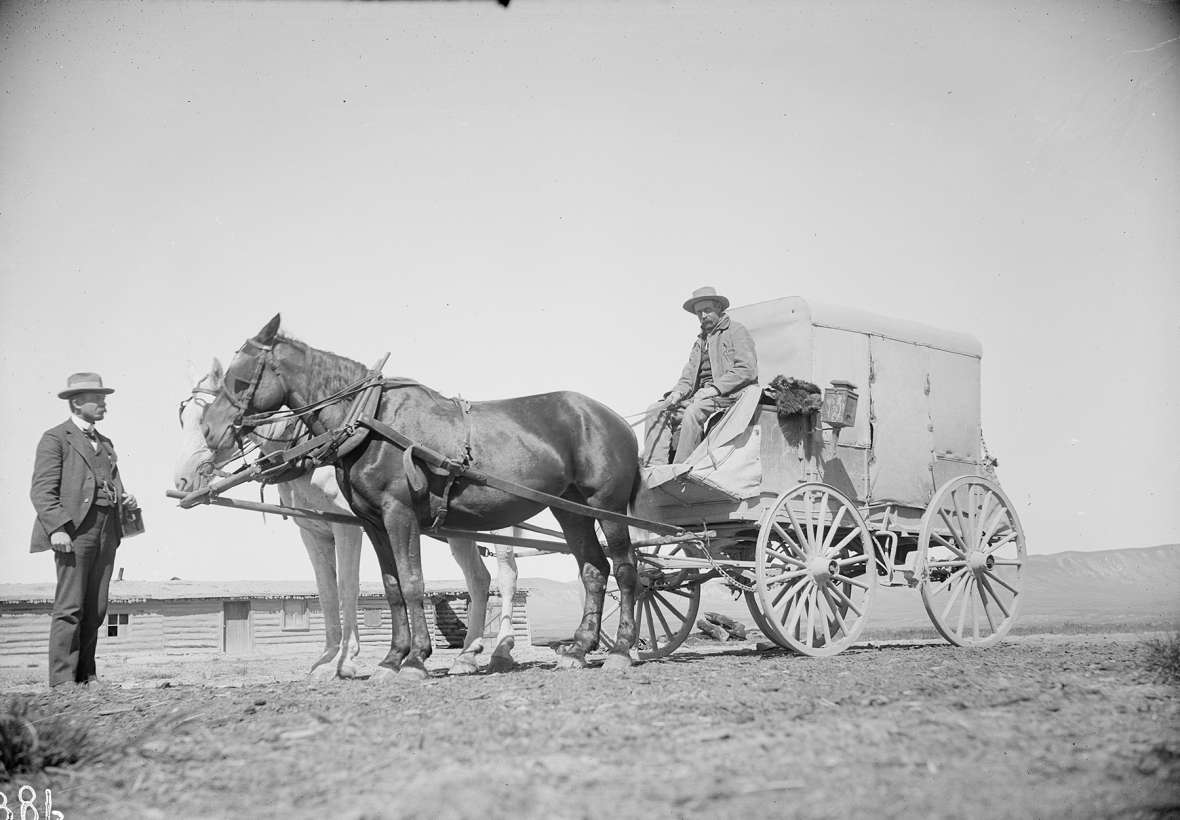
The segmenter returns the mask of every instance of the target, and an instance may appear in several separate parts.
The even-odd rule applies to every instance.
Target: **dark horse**
[[[471,403],[467,414],[460,403],[416,382],[398,380],[386,386],[374,417],[417,445],[478,467],[484,473],[566,500],[624,514],[638,485],[638,446],[633,432],[622,418],[598,402],[573,391]],[[374,678],[398,671],[403,675],[423,676],[432,645],[423,608],[424,583],[420,549],[420,531],[433,520],[409,486],[404,448],[373,432],[360,446],[336,460],[337,481],[376,550],[392,621],[392,646]],[[367,369],[359,363],[280,335],[278,314],[243,345],[227,369],[221,391],[204,413],[203,434],[218,464],[233,456],[236,440],[246,416],[286,408],[296,410],[328,400],[365,377]],[[550,507],[578,564],[586,593],[584,612],[571,646],[562,653],[561,666],[584,667],[586,653],[597,647],[609,564],[591,518],[567,510]],[[475,531],[499,529],[526,521],[547,505],[459,477],[446,489],[444,477],[427,473],[433,500],[449,494],[446,527]],[[634,608],[637,577],[634,552],[625,522],[600,520],[621,598],[617,641],[604,665],[611,668],[628,667],[635,636]],[[304,418],[314,428],[333,430],[342,424],[349,408],[347,399],[308,412]]]

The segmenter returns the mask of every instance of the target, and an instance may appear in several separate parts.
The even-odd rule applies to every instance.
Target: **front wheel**
[[[693,567],[677,567],[676,558],[704,558],[703,550],[693,542],[637,548],[636,557],[639,589],[636,598],[636,651],[640,660],[658,659],[669,655],[685,641],[694,628],[699,608],[701,595],[700,569]],[[615,644],[618,624],[619,600],[617,585],[613,577],[609,581],[600,632],[600,648],[609,652]]]

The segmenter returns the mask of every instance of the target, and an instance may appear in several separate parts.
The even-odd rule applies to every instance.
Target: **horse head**
[[[299,355],[298,351],[286,351],[278,331],[281,318],[277,313],[258,333],[244,342],[226,369],[216,397],[204,410],[201,428],[204,440],[215,462],[222,463],[231,459],[235,450],[241,448],[244,434],[266,422],[250,417],[276,410],[290,403],[288,384],[283,376],[283,358],[290,352]]]
[[[181,446],[174,472],[174,484],[176,489],[187,492],[207,485],[214,467],[213,454],[209,448],[202,430],[203,417],[206,409],[219,393],[224,379],[224,373],[220,361],[214,357],[209,373],[203,376],[192,389],[190,395],[179,404],[179,418],[182,434]]]

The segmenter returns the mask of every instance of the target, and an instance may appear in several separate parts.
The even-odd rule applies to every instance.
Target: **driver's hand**
[[[131,509],[137,509],[139,506],[134,496],[128,493],[123,493],[122,500],[123,505]]]
[[[64,530],[57,530],[50,534],[50,542],[53,550],[66,553],[73,553],[72,539],[69,533]]]

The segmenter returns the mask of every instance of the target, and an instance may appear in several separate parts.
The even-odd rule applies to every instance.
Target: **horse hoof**
[[[404,681],[417,682],[423,681],[428,678],[428,674],[424,666],[411,663],[403,665],[397,674],[399,679]]]
[[[387,685],[398,681],[399,671],[383,666],[378,666],[369,679],[371,683]]]
[[[560,670],[575,670],[584,669],[587,665],[584,657],[568,654],[563,655],[559,655],[557,659],[557,668]]]
[[[489,672],[496,673],[511,671],[517,668],[518,664],[511,656],[497,655],[493,655],[489,663]]]
[[[341,679],[355,679],[357,676],[357,671],[355,666],[349,664],[347,665],[342,665],[337,672],[337,676]]]
[[[335,671],[331,665],[326,664],[322,664],[315,667],[309,672],[308,681],[316,684],[321,683],[325,683],[331,680],[335,677]]]
[[[452,665],[448,671],[448,675],[454,676],[475,674],[477,671],[477,665],[473,659],[466,656],[460,656]]]
[[[625,655],[620,653],[610,653],[605,659],[602,666],[603,669],[609,671],[625,671],[631,668],[633,664],[632,660],[629,655]]]

